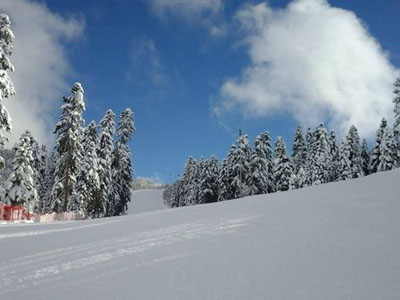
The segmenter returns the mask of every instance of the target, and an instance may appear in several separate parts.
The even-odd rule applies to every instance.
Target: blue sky
[[[264,96],[262,89],[263,81],[252,82],[251,72],[258,68],[269,76],[268,83],[276,80],[268,68],[275,65],[278,71],[283,58],[279,56],[281,40],[272,33],[261,33],[287,28],[283,20],[291,24],[303,14],[297,10],[289,12],[287,6],[290,1],[271,0],[267,2],[257,1],[198,0],[198,4],[188,8],[190,1],[174,0],[174,6],[169,6],[165,0],[119,0],[97,1],[46,0],[41,2],[47,7],[47,13],[56,14],[62,19],[75,19],[83,29],[77,38],[69,41],[60,37],[60,44],[71,71],[63,80],[71,85],[75,81],[79,81],[84,85],[87,107],[85,120],[99,120],[107,109],[111,108],[118,114],[126,107],[130,107],[135,111],[137,133],[131,143],[134,159],[134,176],[152,177],[164,182],[173,180],[181,173],[183,165],[189,155],[199,158],[216,154],[219,159],[223,158],[236,138],[239,128],[250,135],[251,141],[263,130],[269,130],[274,140],[277,135],[283,136],[289,147],[297,123],[316,126],[317,120],[331,124],[339,133],[346,122],[359,122],[361,135],[365,126],[365,136],[371,138],[371,130],[364,121],[365,115],[357,116],[343,104],[316,104],[318,110],[306,113],[311,104],[303,101],[311,91],[287,94],[281,90],[275,90],[276,84],[270,86]],[[304,6],[314,2],[324,6],[320,13],[328,13],[328,17],[348,25],[349,29],[343,26],[343,32],[328,31],[342,43],[341,36],[355,34],[351,41],[344,40],[354,49],[353,41],[359,41],[360,49],[370,47],[372,52],[364,54],[366,62],[375,61],[367,68],[379,70],[368,75],[370,81],[382,80],[383,91],[377,90],[379,102],[370,103],[368,107],[383,106],[376,114],[388,114],[391,100],[388,85],[400,64],[399,22],[400,8],[397,0],[378,1],[374,0],[330,0],[329,4],[322,0],[300,0]],[[305,26],[301,32],[288,33],[289,37],[299,37],[293,46],[306,48],[314,33]],[[303,89],[303,85],[315,83],[309,79],[304,83],[296,72],[296,90]],[[382,49],[375,49],[372,42],[365,43],[365,39],[373,37],[380,44]],[[349,15],[350,10],[363,21],[365,33],[360,29],[362,25]],[[350,80],[361,80],[363,69],[351,75]],[[330,66],[329,58],[322,54],[321,65]],[[321,74],[324,70],[304,70],[304,74]],[[262,17],[262,24],[254,25],[257,12]],[[306,104],[292,110],[284,108],[302,102]],[[282,99],[292,95],[294,100],[282,105]],[[320,15],[317,10],[315,14],[304,16],[306,21]],[[290,86],[291,71],[285,70],[288,78],[286,84]],[[354,63],[354,69],[366,64],[361,61]],[[286,41],[282,39],[282,51],[287,51]],[[60,113],[56,109],[51,115],[56,119]],[[361,98],[354,96],[353,103],[359,103]],[[332,11],[333,7],[343,8],[343,11]],[[284,54],[289,58],[294,55],[292,51]],[[277,94],[276,101],[262,100],[269,97],[274,99]],[[272,48],[266,59],[261,57]],[[316,32],[315,38],[325,42]],[[263,45],[264,41],[273,43],[273,45]],[[351,65],[353,60],[343,56]],[[345,95],[353,95],[354,91],[349,91]],[[377,128],[376,119],[371,118]],[[316,65],[307,63],[303,66]]]

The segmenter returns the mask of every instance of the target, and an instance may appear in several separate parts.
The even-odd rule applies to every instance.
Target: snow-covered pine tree
[[[274,175],[276,182],[277,190],[281,191],[285,191],[289,190],[290,186],[290,182],[293,174],[294,174],[294,168],[289,156],[287,154],[286,145],[283,139],[279,135],[275,143],[274,156]]]
[[[33,137],[29,131],[24,132],[30,139],[30,143],[32,151],[33,158],[33,162],[32,166],[34,173],[34,183],[38,193],[39,203],[37,207],[37,211],[38,213],[42,212],[44,204],[44,199],[46,190],[45,185],[45,176],[46,168],[47,154],[47,150],[45,145],[39,146],[39,144]]]
[[[171,207],[172,208],[179,207],[180,201],[181,190],[182,184],[181,180],[178,180],[172,184],[171,187],[171,196],[169,202],[165,203],[167,205]]]
[[[312,184],[321,184],[329,182],[330,178],[330,171],[332,167],[332,162],[328,137],[327,131],[322,124],[320,124],[313,135],[313,142],[311,145],[311,150],[309,158],[309,176],[311,176],[311,180]]]
[[[103,203],[103,206],[105,209],[103,216],[112,216],[114,210],[113,203],[110,203],[110,199],[109,195],[111,187],[112,181],[112,154],[114,149],[113,136],[115,129],[115,115],[112,110],[108,110],[105,114],[103,118],[100,122],[100,130],[99,144],[97,150],[97,154],[99,161],[99,173],[100,187],[99,192],[97,196],[99,202]]]
[[[393,100],[394,106],[395,120],[393,125],[393,129],[395,137],[397,137],[397,140],[400,136],[400,77],[398,78],[397,78],[394,84],[395,90],[394,88],[394,92],[395,96]]]
[[[230,195],[229,199],[234,199],[241,198],[247,196],[251,194],[251,188],[248,181],[248,175],[250,171],[250,161],[251,149],[249,145],[249,141],[248,136],[242,134],[231,148],[228,157],[229,177],[229,181]]]
[[[274,192],[276,188],[275,185],[275,181],[273,171],[273,163],[271,141],[270,137],[269,132],[263,132],[258,136],[257,136],[254,142],[254,146],[250,158],[250,169],[247,175],[248,177],[247,181],[252,195],[259,194],[264,194]]]
[[[220,167],[218,178],[218,201],[220,201],[229,200],[230,195],[231,195],[229,183],[230,174],[229,171],[228,161],[227,159],[223,159],[223,160]]]
[[[57,161],[56,162],[54,186],[52,192],[52,210],[56,212],[74,211],[78,211],[79,207],[75,195],[75,189],[76,177],[79,171],[81,164],[83,149],[81,142],[81,138],[82,126],[84,122],[82,115],[85,107],[83,95],[84,91],[80,83],[76,82],[73,86],[69,97],[64,97],[64,104],[62,108],[61,120],[56,124],[55,132],[57,136],[55,148]]]
[[[395,169],[398,165],[399,160],[398,143],[394,137],[392,127],[386,126],[383,131],[380,146],[379,153],[380,151],[379,163],[377,167],[378,172],[386,171]]]
[[[381,161],[381,144],[384,131],[387,126],[387,122],[385,118],[384,117],[381,121],[380,126],[376,133],[375,143],[371,153],[370,160],[370,173],[374,173],[378,172],[378,167]]]
[[[48,157],[46,164],[46,166],[44,184],[45,191],[43,200],[42,201],[42,209],[41,213],[45,214],[48,213],[52,213],[53,211],[52,198],[52,192],[54,184],[55,176],[56,163],[57,159],[56,156],[56,152],[52,152]]]
[[[9,58],[12,54],[13,45],[15,37],[11,29],[11,23],[8,15],[4,14],[0,14],[0,150],[8,139],[2,132],[11,132],[11,119],[8,112],[6,108],[3,104],[3,100],[12,96],[15,95],[14,85],[9,76],[7,71],[14,71],[14,67]],[[4,168],[4,160],[0,155],[0,169]]]
[[[351,164],[351,174],[352,178],[358,178],[364,176],[364,175],[362,167],[361,150],[360,141],[357,128],[353,125],[352,125],[349,131],[349,132],[348,136],[351,148],[351,154],[349,160],[350,158]]]
[[[32,167],[33,161],[30,136],[26,132],[22,134],[16,147],[15,155],[13,165],[13,170],[7,182],[4,198],[6,203],[13,205],[24,206],[32,213],[36,211],[38,204],[38,195],[35,186],[34,177],[35,175]]]
[[[303,168],[302,166],[298,171],[295,177],[295,188],[298,189],[302,188],[306,186],[307,186],[307,178],[306,173]]]
[[[329,136],[330,152],[331,157],[332,161],[330,173],[330,181],[332,182],[337,181],[339,177],[339,173],[338,171],[340,162],[339,161],[339,149],[336,142],[336,135],[334,131],[331,131]]]
[[[361,153],[362,169],[365,176],[370,174],[370,153],[369,153],[367,141],[364,139],[363,138],[361,149]]]
[[[78,206],[78,210],[81,214],[92,218],[101,217],[103,214],[105,209],[102,202],[97,197],[100,185],[98,170],[97,146],[98,144],[97,125],[93,120],[83,132],[82,143],[85,155],[82,160],[80,170],[77,176],[75,200]]]
[[[120,117],[119,125],[117,131],[117,135],[119,139],[116,144],[112,157],[112,183],[110,197],[110,202],[113,203],[114,210],[112,215],[119,215],[124,214],[128,207],[127,203],[131,200],[132,164],[132,157],[130,149],[127,143],[129,142],[132,136],[136,131],[134,124],[134,115],[131,109],[128,108],[123,111]]]
[[[292,147],[292,158],[295,174],[297,174],[300,168],[305,168],[307,157],[307,150],[306,143],[303,136],[303,131],[301,126],[297,126]]]
[[[198,200],[198,175],[199,169],[196,161],[193,157],[189,157],[185,165],[182,179],[183,197],[183,202],[180,206],[186,206],[193,205],[197,204]]]
[[[199,184],[198,182],[199,192],[198,200],[199,204],[216,202],[218,199],[218,180],[219,170],[217,158],[213,155],[210,160],[204,160],[200,161],[199,166]]]
[[[352,178],[352,174],[351,161],[350,156],[351,158],[351,141],[349,141],[349,136],[346,136],[345,140],[341,143],[339,150],[339,159],[338,172],[339,176],[338,179],[341,180],[347,180]]]
[[[312,167],[313,157],[312,158],[313,153],[312,148],[313,150],[314,136],[311,128],[309,127],[306,132],[306,141],[307,157],[305,166],[304,170],[306,175],[306,185],[311,185],[313,181],[312,171]]]

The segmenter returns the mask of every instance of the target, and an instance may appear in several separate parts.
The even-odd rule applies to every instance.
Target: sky
[[[134,176],[149,177],[158,182],[172,182],[179,175],[188,156],[207,158],[214,154],[221,160],[237,137],[239,129],[248,134],[251,141],[261,132],[267,130],[274,139],[279,135],[286,140],[289,151],[296,125],[315,128],[321,121],[341,138],[352,124],[356,124],[361,136],[371,141],[382,117],[392,120],[392,83],[399,73],[400,61],[400,47],[399,36],[400,6],[397,0],[294,0],[245,1],[231,0],[84,0],[49,0],[43,1],[21,0],[0,0],[0,11],[9,13],[16,38],[12,60],[16,70],[11,74],[17,93],[13,99],[4,101],[13,119],[13,132],[10,138],[11,146],[24,129],[30,129],[35,137],[51,148],[54,137],[52,132],[59,116],[63,96],[68,96],[73,82],[80,81],[85,91],[86,110],[84,116],[88,124],[92,120],[99,121],[109,107],[118,115],[127,107],[133,108],[137,132],[130,144],[133,154]]]

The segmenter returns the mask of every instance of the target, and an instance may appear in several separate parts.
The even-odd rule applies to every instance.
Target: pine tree
[[[367,143],[365,139],[364,138],[362,142],[361,153],[362,169],[365,176],[370,174],[370,156]]]
[[[18,145],[16,148],[13,166],[13,172],[11,173],[6,185],[5,198],[5,202],[12,205],[24,206],[32,213],[36,211],[38,203],[38,196],[34,181],[34,171],[32,167],[33,161],[30,136],[26,132],[20,136]]]
[[[393,126],[394,134],[398,139],[400,135],[400,77],[398,78],[397,78],[394,85],[395,87],[394,92],[395,96],[393,100],[394,106],[395,120]]]
[[[128,207],[128,203],[131,199],[132,166],[132,157],[131,152],[127,144],[136,130],[134,126],[134,115],[131,109],[127,108],[121,115],[117,132],[119,139],[116,144],[112,157],[112,183],[110,197],[110,202],[113,203],[114,210],[113,215],[119,215],[124,214]]]
[[[14,71],[14,67],[9,58],[12,54],[13,45],[15,37],[10,27],[11,23],[8,15],[4,14],[0,14],[0,150],[8,139],[2,132],[11,132],[11,119],[8,112],[6,108],[3,104],[3,99],[9,98],[15,94],[14,85],[9,76],[7,71]],[[0,169],[3,168],[5,163],[3,158],[0,155]]]
[[[213,155],[209,161],[206,160],[200,161],[199,166],[199,185],[198,183],[199,189],[199,203],[210,203],[218,201],[218,174],[219,176],[218,162],[216,157]]]
[[[358,178],[364,176],[362,166],[361,151],[360,140],[357,129],[354,125],[352,125],[349,131],[348,138],[349,136],[349,140],[351,147],[351,154],[350,158],[351,164],[351,174],[352,178]]]
[[[109,202],[110,198],[109,195],[112,183],[112,154],[114,149],[113,136],[115,129],[115,115],[112,110],[108,110],[103,118],[100,123],[100,129],[101,129],[97,154],[99,161],[99,173],[100,187],[98,195],[98,201],[102,203],[105,210],[102,216],[112,216],[114,212],[114,208],[113,203]]]
[[[295,174],[297,174],[300,168],[305,168],[307,157],[307,149],[305,140],[304,140],[302,128],[303,127],[299,126],[296,129],[295,135],[292,148],[292,158]]]
[[[32,151],[33,158],[33,162],[32,166],[34,173],[34,183],[38,193],[39,203],[37,210],[38,213],[42,212],[44,203],[44,199],[46,190],[45,183],[45,174],[46,170],[47,152],[45,144],[40,147],[38,142],[34,139],[29,131],[24,132],[30,139],[30,143]]]
[[[384,117],[381,121],[380,127],[377,131],[376,134],[375,143],[371,153],[370,162],[371,162],[370,169],[370,173],[374,173],[378,172],[378,168],[381,161],[381,144],[383,135],[385,130],[387,126],[387,122],[385,118]]]
[[[230,192],[229,199],[234,199],[241,198],[247,196],[251,194],[251,188],[248,181],[248,175],[250,171],[250,161],[251,149],[249,145],[249,140],[247,135],[241,135],[236,142],[231,148],[228,156],[229,178],[228,183],[229,181]]]
[[[347,180],[352,178],[351,161],[350,156],[351,158],[351,151],[352,151],[351,147],[351,143],[348,138],[348,136],[347,136],[345,141],[342,142],[340,147],[339,150],[339,164],[338,166],[339,180]]]
[[[218,201],[230,200],[229,199],[231,198],[229,198],[231,194],[230,190],[229,181],[230,176],[229,171],[228,160],[224,159],[221,164],[221,165],[218,177]]]
[[[339,149],[336,142],[336,136],[334,131],[331,131],[329,137],[330,153],[332,161],[331,164],[330,176],[330,180],[329,181],[333,182],[338,180],[339,176],[339,171],[338,173],[340,163],[339,158]]]
[[[97,195],[100,187],[100,184],[98,170],[97,145],[98,145],[97,126],[93,120],[85,130],[84,128],[82,143],[85,154],[83,158],[80,170],[77,176],[75,203],[77,203],[78,211],[83,215],[95,218],[103,215],[105,209],[102,202],[98,201]]]
[[[57,153],[53,152],[49,156],[46,163],[45,177],[44,182],[44,186],[45,192],[42,201],[42,213],[44,214],[53,212],[52,197],[52,192],[54,184],[55,178],[56,161],[59,160],[56,158],[56,154]]]
[[[306,175],[306,185],[311,185],[313,182],[313,176],[312,172],[313,172],[312,168],[313,156],[312,158],[313,152],[312,152],[314,140],[314,135],[310,126],[307,130],[306,135],[306,143],[307,155],[306,162],[304,170]]]
[[[64,97],[64,104],[62,107],[62,113],[60,121],[57,123],[55,131],[57,138],[55,148],[57,160],[56,163],[54,184],[52,194],[52,210],[56,212],[77,211],[79,207],[76,201],[75,189],[76,177],[79,171],[81,164],[83,149],[81,142],[81,127],[84,122],[82,117],[82,113],[85,109],[83,95],[84,91],[80,83],[75,83],[71,90],[71,95],[68,97]]]
[[[293,174],[294,174],[294,168],[289,156],[287,154],[285,141],[282,138],[278,136],[275,143],[274,158],[274,175],[276,182],[277,190],[281,191],[285,191],[289,190],[290,186],[290,182]]]
[[[313,141],[310,146],[309,165],[309,171],[310,181],[314,184],[321,184],[329,182],[330,178],[330,171],[332,167],[332,161],[330,151],[330,147],[326,129],[325,129],[321,123],[313,135]]]
[[[199,169],[195,159],[193,157],[189,157],[185,165],[184,170],[182,181],[183,189],[183,201],[182,206],[187,206],[197,204],[198,200],[198,169]]]
[[[398,145],[393,135],[393,131],[391,127],[386,126],[383,131],[379,152],[380,152],[379,163],[377,167],[377,172],[392,170],[396,168],[399,160],[398,153]]]
[[[264,132],[257,136],[254,142],[254,147],[250,157],[250,169],[247,175],[248,177],[247,181],[251,191],[251,195],[260,194],[264,194],[269,193],[275,191],[275,182],[273,172],[273,164],[271,144],[271,140],[270,136],[268,132]]]

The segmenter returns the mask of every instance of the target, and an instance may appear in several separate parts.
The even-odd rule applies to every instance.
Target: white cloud
[[[382,117],[392,117],[392,84],[398,70],[390,63],[387,55],[362,22],[353,12],[333,7],[325,0],[298,0],[291,2],[286,9],[273,10],[266,4],[248,5],[237,12],[235,18],[239,25],[239,31],[244,35],[251,63],[238,78],[227,80],[221,88],[222,100],[214,109],[217,114],[239,108],[248,116],[262,117],[277,113],[289,113],[302,124],[314,126],[320,121],[329,121],[329,125],[343,133],[352,124],[356,125],[364,136],[373,135]]]
[[[71,74],[63,43],[64,40],[70,40],[81,36],[84,27],[81,21],[74,18],[63,18],[49,11],[45,5],[27,0],[0,0],[0,11],[7,13],[10,17],[12,22],[12,29],[16,37],[14,47],[14,51],[11,60],[15,67],[15,72],[10,74],[18,94],[11,99],[3,102],[11,114],[13,130],[10,139],[9,147],[18,139],[20,134],[26,129],[30,129],[35,137],[42,142],[47,143],[52,140],[52,132],[55,124],[52,116],[62,103],[62,95],[68,95],[72,82],[66,82],[66,76]]]
[[[158,16],[162,18],[169,16],[176,16],[181,18],[190,23],[196,22],[201,24],[208,29],[211,35],[216,36],[220,36],[226,34],[226,26],[222,16],[222,12],[224,8],[223,0],[150,0],[150,2],[153,12]]]

